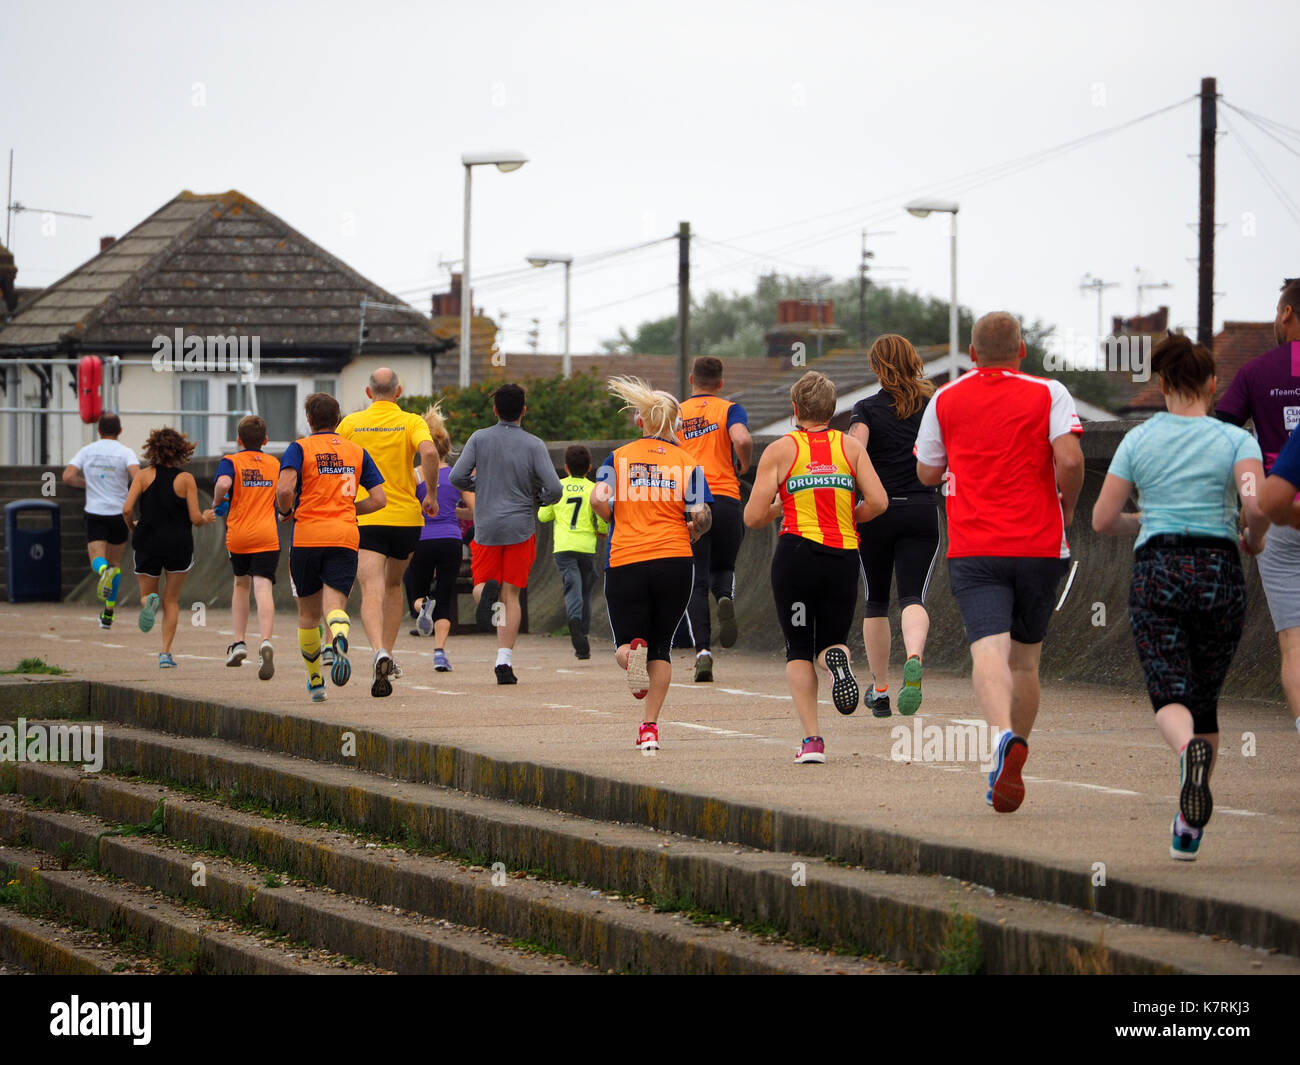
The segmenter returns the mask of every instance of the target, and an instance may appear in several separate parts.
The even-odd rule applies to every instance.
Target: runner
[[[195,447],[185,436],[168,426],[151,432],[142,451],[148,465],[133,479],[122,507],[124,521],[133,531],[132,543],[142,605],[138,620],[140,631],[151,632],[160,603],[163,611],[162,649],[159,655],[159,668],[176,668],[171,651],[178,620],[180,591],[195,560],[192,527],[215,523],[216,511],[199,509],[197,485],[193,475],[180,469],[190,459]],[[140,507],[140,522],[133,521],[137,501]],[[162,583],[162,599],[157,591]]]
[[[1247,528],[1240,545],[1250,555],[1260,554],[1269,522],[1259,506],[1258,489],[1264,478],[1260,447],[1248,432],[1208,417],[1217,382],[1211,353],[1184,336],[1170,336],[1155,346],[1152,361],[1168,408],[1129,432],[1119,444],[1093,511],[1092,526],[1099,534],[1137,535],[1130,599],[1130,620],[1159,731],[1179,757],[1180,805],[1172,824],[1171,856],[1179,860],[1195,860],[1213,806],[1209,782],[1219,742],[1217,700],[1243,630],[1246,607],[1245,582],[1237,547],[1239,491]],[[1141,511],[1124,513],[1123,506],[1137,488]]]
[[[93,573],[98,576],[97,595],[104,604],[99,617],[100,629],[109,629],[112,625],[121,577],[120,562],[128,535],[122,509],[132,481],[140,472],[139,462],[134,452],[120,443],[118,439],[122,431],[120,419],[116,414],[105,413],[98,421],[99,440],[80,449],[65,468],[61,479],[67,486],[86,490],[85,516],[88,553]]]
[[[341,415],[337,399],[325,393],[312,393],[303,404],[311,434],[291,443],[283,454],[275,501],[277,515],[283,520],[294,520],[290,559],[291,587],[298,606],[298,641],[308,674],[308,692],[314,702],[325,702],[326,694],[321,660],[322,640],[319,626],[323,615],[332,641],[331,681],[338,687],[348,683],[352,670],[347,656],[350,622],[345,606],[357,574],[358,516],[379,510],[387,503],[382,478],[366,450],[335,433]],[[358,487],[366,489],[367,496],[357,499]]]
[[[512,668],[513,648],[521,622],[520,591],[526,587],[536,552],[535,534],[537,506],[558,503],[563,490],[544,443],[520,427],[527,409],[525,392],[518,384],[506,383],[493,392],[493,407],[498,424],[472,433],[450,476],[450,483],[463,491],[475,491],[475,530],[472,555],[475,600],[481,603],[490,583],[495,585],[502,609],[494,611],[499,646],[494,672],[498,684],[518,683]]]
[[[275,492],[280,470],[279,461],[261,451],[267,437],[265,420],[255,414],[242,419],[237,428],[238,453],[223,457],[217,468],[213,499],[216,514],[227,518],[226,544],[234,576],[232,599],[233,642],[227,649],[227,666],[238,667],[247,657],[245,637],[250,608],[250,591],[257,602],[259,632],[259,679],[268,680],[274,675],[272,635],[274,618],[273,589],[281,550],[275,512]]]
[[[590,451],[584,446],[576,443],[565,450],[565,477],[561,481],[564,494],[561,502],[539,508],[538,520],[545,523],[555,521],[553,556],[562,581],[568,627],[575,656],[582,661],[590,659],[590,630],[591,596],[596,579],[595,561],[599,539],[607,534],[608,526],[594,511],[591,504],[591,495],[595,485],[588,475],[591,465]]]
[[[361,617],[373,651],[371,696],[384,698],[392,693],[391,679],[402,675],[392,655],[404,612],[403,577],[420,537],[426,514],[434,515],[435,501],[417,499],[413,462],[418,454],[425,482],[434,484],[438,480],[439,457],[423,417],[403,411],[396,402],[403,392],[397,373],[384,366],[372,372],[366,392],[372,405],[342,419],[337,428],[338,436],[364,447],[377,468],[385,486],[387,504],[376,512],[357,510],[360,532],[358,570],[362,598]]]
[[[924,603],[940,544],[937,489],[922,484],[916,476],[915,443],[923,414],[935,386],[924,377],[924,366],[913,345],[901,335],[889,334],[877,338],[868,355],[881,390],[853,406],[848,434],[864,447],[889,496],[889,508],[883,515],[858,527],[866,607],[863,625],[864,644],[873,681],[864,702],[876,718],[891,716],[888,676],[891,635],[889,616],[890,582],[896,580],[906,658],[903,671],[904,686],[898,697],[898,710],[903,715],[914,715],[921,705],[922,659],[930,622]]]
[[[1300,278],[1284,280],[1273,327],[1278,346],[1242,366],[1219,401],[1214,413],[1218,418],[1240,427],[1252,421],[1261,448],[1265,473],[1270,473],[1291,432],[1300,422]],[[1290,712],[1300,730],[1300,529],[1281,523],[1268,535],[1265,549],[1258,559],[1258,569],[1279,644],[1281,659],[1281,683]]]
[[[763,528],[779,518],[782,523],[771,566],[771,580],[778,621],[785,637],[787,680],[804,736],[795,760],[799,764],[825,763],[825,742],[818,730],[816,662],[828,671],[834,705],[841,714],[853,714],[860,696],[846,640],[856,607],[860,568],[856,522],[867,522],[886,511],[889,499],[862,445],[829,426],[837,401],[834,383],[817,371],[807,371],[790,390],[795,429],[764,449],[743,519],[749,528]],[[855,488],[862,493],[863,501],[854,506]]]
[[[604,589],[618,665],[625,670],[633,697],[647,700],[635,744],[642,752],[659,750],[658,718],[671,682],[671,644],[693,591],[692,541],[710,528],[712,499],[703,470],[675,440],[680,427],[680,406],[668,392],[652,390],[642,379],[616,376],[609,380],[609,390],[625,401],[644,437],[614,450],[601,465],[592,497],[592,509],[609,524],[609,552]]]
[[[710,590],[718,604],[719,642],[723,648],[734,646],[738,636],[735,613],[735,565],[744,532],[738,475],[749,471],[753,449],[745,408],[718,396],[724,386],[722,361],[713,357],[696,358],[689,378],[693,395],[681,404],[682,426],[677,441],[703,469],[714,498],[711,528],[694,543],[695,575],[690,607],[675,639],[675,646],[695,646],[695,682],[711,682],[713,678],[709,600]]]
[[[435,639],[434,662],[435,672],[452,671],[445,650],[451,626],[451,614],[456,594],[456,583],[461,569],[463,543],[460,523],[473,517],[474,493],[460,491],[450,484],[450,468],[446,462],[452,443],[438,404],[426,409],[424,418],[438,455],[437,495],[437,516],[425,516],[419,542],[405,576],[406,593],[412,615],[417,619],[412,635],[423,636],[433,635]],[[423,504],[428,494],[428,485],[421,477],[417,490],[418,500]]]
[[[1068,529],[1083,482],[1084,462],[1078,436],[1083,431],[1072,398],[1061,383],[1020,373],[1019,366],[1026,352],[1016,317],[996,311],[975,322],[970,350],[977,369],[940,388],[925,411],[917,439],[917,476],[923,485],[944,484],[947,514],[949,577],[972,653],[975,695],[988,727],[1000,733],[986,800],[998,813],[1017,810],[1024,799],[1023,768],[1040,698],[1038,672],[1042,643],[1069,560]]]

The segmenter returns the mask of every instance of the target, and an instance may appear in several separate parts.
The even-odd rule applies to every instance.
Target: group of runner
[[[383,367],[370,377],[367,408],[343,418],[336,398],[314,393],[304,404],[310,430],[277,460],[264,452],[266,425],[254,416],[238,424],[239,450],[218,465],[212,509],[200,510],[195,479],[182,469],[194,447],[170,427],[151,432],[140,463],[119,441],[120,421],[106,414],[98,442],[81,450],[64,473],[65,482],[86,488],[89,551],[108,628],[120,593],[121,551],[132,528],[144,632],[162,610],[161,668],[170,668],[181,586],[193,562],[192,528],[225,517],[234,582],[234,629],[227,665],[245,661],[250,593],[257,605],[260,678],[274,675],[272,587],[279,558],[279,522],[293,521],[289,569],[298,611],[298,641],[313,701],[350,678],[348,594],[359,579],[362,620],[372,649],[371,695],[384,698],[402,672],[392,652],[404,615],[435,640],[435,670],[450,671],[446,647],[463,543],[470,538],[474,596],[498,635],[495,680],[514,685],[513,654],[540,521],[553,523],[570,637],[578,659],[590,658],[590,608],[600,560],[616,660],[643,709],[635,746],[655,752],[674,646],[693,648],[695,682],[714,679],[709,596],[716,600],[720,646],[738,639],[734,569],[745,530],[780,523],[770,567],[773,598],[786,649],[786,676],[803,735],[796,762],[826,762],[816,709],[820,675],[838,712],[890,716],[890,583],[895,582],[905,648],[898,712],[918,711],[929,620],[924,604],[938,554],[944,505],[949,579],[970,647],[975,698],[998,743],[985,799],[997,812],[1014,812],[1025,799],[1023,770],[1038,709],[1040,649],[1071,557],[1068,536],[1084,477],[1080,419],[1064,385],[1020,372],[1026,349],[1016,317],[998,311],[975,322],[969,349],[975,368],[935,391],[912,344],[897,334],[879,337],[868,354],[880,388],[853,407],[847,433],[830,428],[838,400],[831,380],[810,370],[791,387],[791,431],[764,449],[746,503],[740,488],[754,451],[744,408],[721,397],[724,369],[717,358],[696,359],[684,402],[633,377],[612,377],[608,387],[631,410],[641,438],[613,450],[595,469],[586,447],[569,447],[561,481],[541,440],[522,429],[527,396],[515,383],[494,392],[495,425],[474,432],[451,467],[452,442],[437,406],[420,416],[401,410],[398,375]],[[1245,621],[1246,595],[1239,550],[1257,557],[1282,652],[1282,681],[1300,729],[1300,449],[1290,431],[1300,419],[1300,282],[1287,281],[1276,311],[1277,348],[1244,367],[1213,410],[1217,382],[1211,353],[1179,335],[1159,342],[1152,361],[1168,408],[1128,434],[1116,452],[1091,518],[1097,533],[1136,536],[1129,616],[1159,730],[1179,758],[1180,794],[1170,854],[1194,859],[1213,807],[1209,783],[1218,741],[1217,701]],[[848,643],[861,579],[865,595],[864,642],[871,683],[861,692]],[[1123,509],[1136,492],[1141,510]]]

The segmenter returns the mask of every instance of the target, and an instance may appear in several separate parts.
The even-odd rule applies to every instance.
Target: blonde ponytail
[[[441,459],[446,460],[451,450],[451,441],[440,406],[440,402],[435,402],[432,406],[428,407],[423,416],[435,446]]]
[[[610,392],[625,401],[625,408],[639,413],[646,434],[658,437],[672,437],[676,433],[680,415],[680,409],[677,399],[668,392],[651,389],[648,383],[638,377],[618,376],[609,379],[608,386]]]

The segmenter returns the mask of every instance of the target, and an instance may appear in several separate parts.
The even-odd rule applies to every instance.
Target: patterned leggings
[[[1219,694],[1243,630],[1246,603],[1244,577],[1237,551],[1225,542],[1224,547],[1164,548],[1141,547],[1136,554],[1129,601],[1131,625],[1153,708],[1157,711],[1170,703],[1181,703],[1191,710],[1196,734],[1218,733],[1217,706]]]

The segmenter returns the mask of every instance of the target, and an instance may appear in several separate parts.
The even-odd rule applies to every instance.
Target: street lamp
[[[526,156],[517,151],[509,150],[467,152],[462,155],[462,163],[465,169],[463,259],[461,311],[461,339],[459,383],[462,388],[469,387],[471,375],[471,328],[472,306],[470,260],[471,207],[471,183],[472,167],[482,165],[495,165],[501,172],[510,172],[519,169],[528,161]]]
[[[564,267],[565,289],[564,324],[564,347],[562,369],[563,376],[567,379],[571,376],[570,321],[570,282],[572,255],[565,253],[533,252],[526,255],[526,260],[535,267],[542,268],[551,264],[562,263]]]
[[[951,214],[951,287],[949,329],[950,334],[949,371],[948,382],[956,381],[959,371],[957,281],[957,216],[960,206],[954,201],[920,199],[911,201],[904,208],[915,217],[924,218],[933,212]]]

